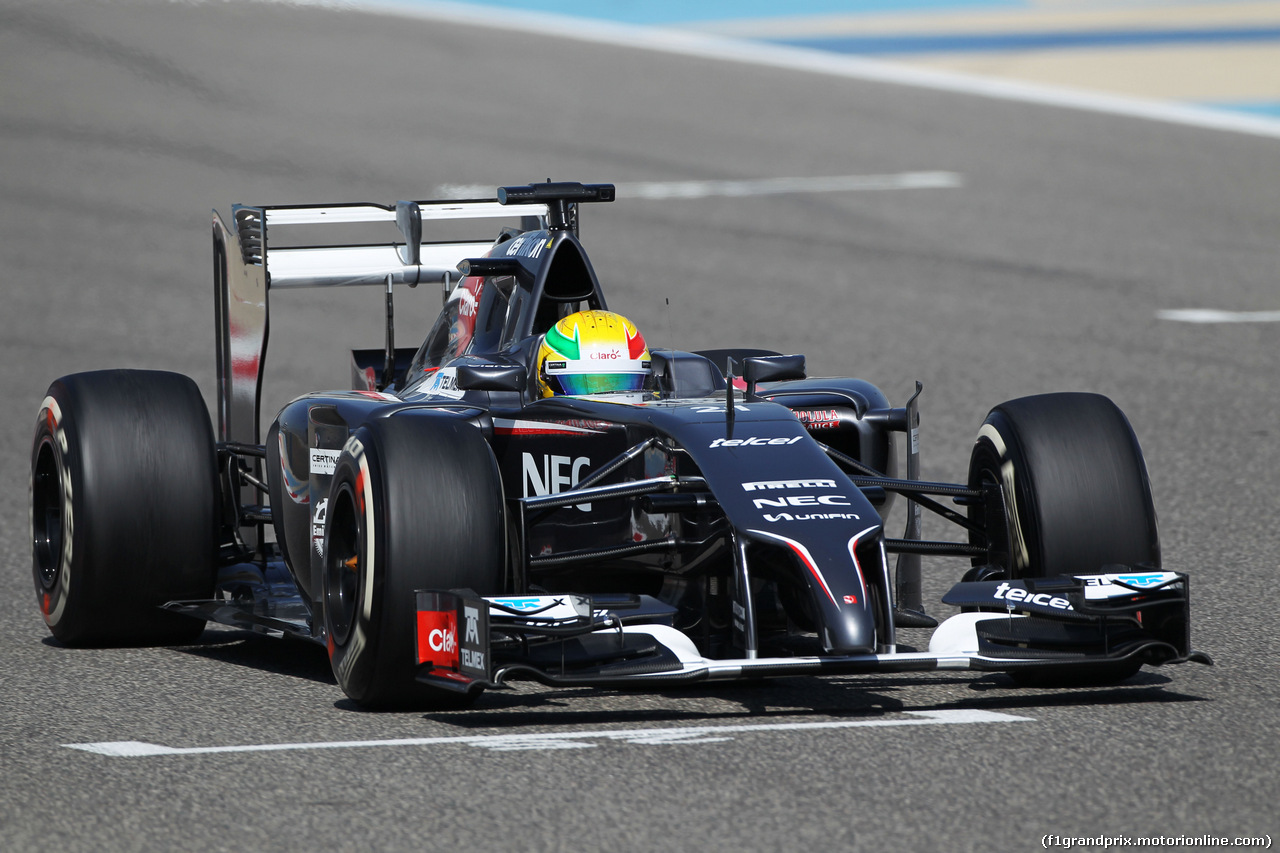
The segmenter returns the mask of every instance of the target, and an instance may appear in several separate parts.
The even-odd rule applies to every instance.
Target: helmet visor
[[[648,374],[644,373],[619,373],[587,374],[555,374],[547,377],[550,384],[560,386],[560,393],[573,396],[582,396],[620,392],[636,392],[643,389],[644,382]]]

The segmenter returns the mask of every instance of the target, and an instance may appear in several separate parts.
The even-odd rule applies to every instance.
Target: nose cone
[[[874,615],[868,603],[860,602],[856,604],[847,604],[843,602],[837,608],[827,607],[820,608],[825,622],[821,636],[825,652],[833,654],[873,654],[876,649],[876,635]]]

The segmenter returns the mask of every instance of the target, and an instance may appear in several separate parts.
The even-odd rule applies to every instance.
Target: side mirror
[[[521,392],[525,389],[527,378],[527,369],[518,365],[481,364],[460,365],[456,370],[457,385],[462,390],[506,391]]]
[[[744,359],[743,377],[747,386],[746,393],[747,399],[757,399],[756,388],[758,382],[779,381],[806,378],[805,356],[801,354],[793,355],[757,356]]]

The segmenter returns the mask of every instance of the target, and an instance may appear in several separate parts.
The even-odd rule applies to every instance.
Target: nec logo
[[[541,458],[541,465],[533,454],[525,452],[522,456],[523,480],[523,496],[557,494],[575,487],[580,479],[582,471],[591,467],[590,458],[543,454]],[[591,503],[577,504],[576,508],[586,513],[591,510]]]
[[[836,495],[802,495],[798,496],[781,496],[777,498],[758,498],[753,500],[754,506],[758,509],[769,507],[781,507],[779,508],[823,505],[832,506],[850,506],[851,504],[844,496]]]

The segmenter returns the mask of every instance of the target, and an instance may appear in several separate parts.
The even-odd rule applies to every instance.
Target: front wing
[[[557,686],[663,685],[780,676],[964,670],[1069,674],[1191,661],[1213,663],[1207,655],[1190,648],[1188,577],[1174,572],[1134,571],[1044,579],[960,583],[942,600],[969,610],[947,619],[934,633],[927,652],[714,659],[704,656],[691,638],[671,625],[676,610],[648,596],[588,596],[571,594],[481,597],[466,590],[417,592],[417,680],[461,693],[505,684],[507,680],[526,679]]]

